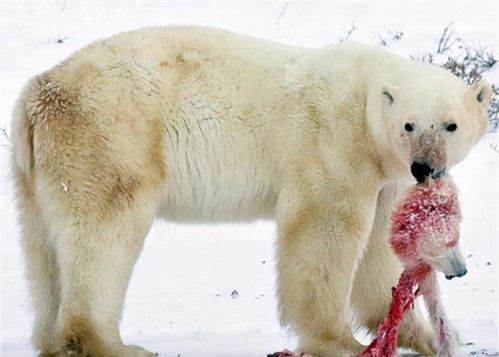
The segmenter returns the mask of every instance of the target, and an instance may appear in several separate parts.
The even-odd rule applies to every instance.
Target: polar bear
[[[400,190],[415,181],[438,176],[464,158],[487,128],[487,108],[493,89],[483,80],[469,87],[447,72],[432,65],[417,63],[362,44],[342,43],[319,49],[293,47],[210,28],[188,27],[158,27],[120,34],[85,47],[52,69],[33,78],[24,89],[15,108],[12,127],[13,163],[27,272],[35,310],[33,343],[43,356],[95,356],[115,357],[154,356],[140,347],[124,345],[118,331],[127,284],[153,220],[158,217],[173,221],[196,222],[245,221],[274,218],[278,227],[278,294],[281,320],[299,335],[299,350],[320,357],[350,356],[363,350],[352,334],[352,320],[374,332],[390,304],[390,290],[402,269],[386,242],[387,218]],[[402,326],[399,343],[427,355],[434,351],[435,341],[427,323],[415,309]]]

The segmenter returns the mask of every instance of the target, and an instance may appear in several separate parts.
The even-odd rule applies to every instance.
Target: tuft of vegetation
[[[386,46],[391,42],[396,42],[402,39],[402,38],[404,34],[402,31],[388,31],[387,33],[383,35],[381,34],[377,34],[378,38],[378,44],[381,46]]]
[[[353,21],[351,27],[344,37],[340,38],[339,41],[341,42],[345,41],[349,39],[353,32],[357,30],[357,27]]]
[[[430,51],[410,57],[413,59],[437,65],[448,70],[469,85],[471,85],[483,77],[483,74],[497,65],[498,60],[493,53],[483,46],[479,47],[465,46],[458,37],[456,38],[451,24],[444,29],[439,39],[437,47],[435,51]],[[499,86],[493,83],[493,89],[494,93],[492,97],[489,109],[490,131],[496,131],[499,127]]]
[[[7,134],[7,130],[4,126],[4,128],[0,128],[0,147],[10,147],[11,141],[9,135]]]

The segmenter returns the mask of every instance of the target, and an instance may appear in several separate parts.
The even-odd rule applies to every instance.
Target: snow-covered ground
[[[464,1],[436,0],[322,1],[161,1],[133,0],[117,2],[61,0],[57,1],[2,1],[0,7],[0,127],[9,130],[12,106],[23,84],[32,76],[48,68],[89,42],[121,31],[154,25],[183,24],[209,25],[301,46],[318,47],[343,39],[354,25],[350,38],[378,46],[382,38],[387,42],[387,50],[406,56],[434,49],[444,27],[453,22],[454,30],[464,43],[488,46],[499,57],[498,24],[499,4],[497,0]],[[270,221],[240,225],[192,226],[157,222],[150,233],[143,253],[136,267],[129,290],[122,325],[123,337],[127,343],[139,344],[163,356],[202,357],[257,357],[286,347],[293,348],[295,342],[278,326],[274,286],[274,257],[275,227]],[[460,188],[464,219],[462,226],[464,252],[468,257],[469,272],[464,278],[441,282],[445,301],[450,316],[460,331],[463,341],[472,344],[461,349],[461,353],[495,354],[499,348],[497,305],[498,288],[499,188],[499,134],[488,134],[464,162],[451,171]],[[9,140],[0,132],[0,235],[2,247],[1,314],[1,356],[16,357],[35,356],[28,342],[32,317],[25,283],[8,166]],[[499,85],[499,72],[497,68],[486,77]],[[404,32],[400,41],[393,40],[393,32]]]

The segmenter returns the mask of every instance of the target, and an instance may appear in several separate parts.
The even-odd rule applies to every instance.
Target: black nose
[[[430,176],[433,172],[435,170],[425,163],[423,163],[413,162],[411,166],[411,173],[416,179],[418,183],[420,183],[424,182],[426,178]]]
[[[446,279],[451,280],[456,277],[458,277],[458,278],[463,276],[466,275],[467,271],[467,270],[465,267],[464,269],[458,272],[457,274],[453,275],[445,275]]]

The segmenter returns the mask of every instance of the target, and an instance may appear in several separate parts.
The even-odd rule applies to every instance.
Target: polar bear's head
[[[445,73],[399,83],[397,86],[386,84],[382,87],[382,112],[384,127],[387,132],[390,150],[395,156],[391,160],[398,160],[405,168],[406,173],[410,172],[419,183],[429,176],[436,178],[443,174],[446,170],[462,160],[485,132],[488,125],[487,109],[493,92],[491,85],[482,80],[469,87],[455,77]]]

